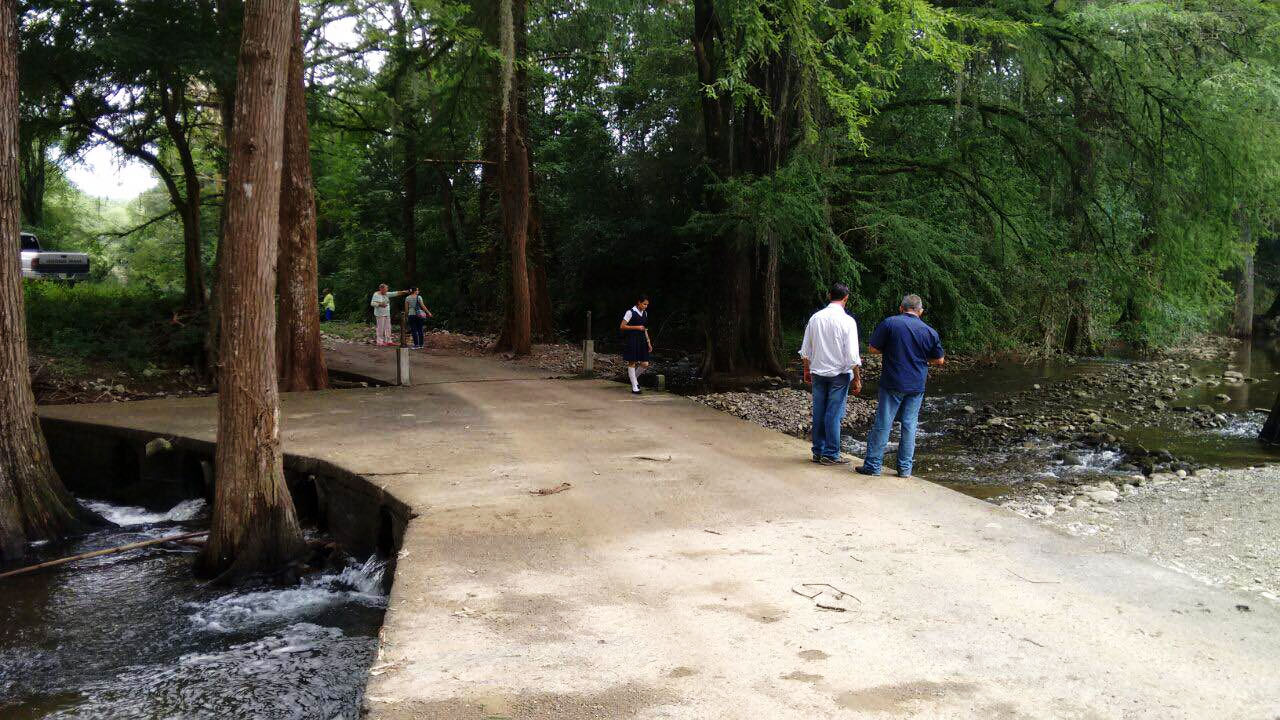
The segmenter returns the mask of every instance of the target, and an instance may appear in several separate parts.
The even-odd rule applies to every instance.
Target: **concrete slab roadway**
[[[407,531],[365,703],[370,718],[770,718],[815,717],[1038,718],[1280,718],[1280,610],[1199,583],[1137,557],[1115,554],[923,480],[864,476],[809,463],[807,444],[668,394],[633,396],[619,383],[544,379],[541,373],[491,359],[417,353],[414,386],[286,395],[283,405],[286,450],[327,460],[379,483],[420,514]],[[210,438],[214,432],[210,399],[41,408],[45,414]],[[375,377],[393,374],[390,349],[350,346],[330,353],[335,366]],[[811,599],[805,584],[825,584],[841,590]],[[532,493],[568,482],[570,489],[549,496]]]

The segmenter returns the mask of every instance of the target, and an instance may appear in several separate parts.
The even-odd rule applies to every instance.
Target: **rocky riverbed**
[[[1192,473],[1160,473],[1149,476],[1135,475],[1116,481],[1103,480],[1077,487],[1053,486],[1037,482],[1013,497],[995,498],[995,502],[1018,514],[1043,521],[1076,536],[1095,538],[1107,548],[1146,555],[1161,565],[1183,572],[1207,583],[1250,593],[1272,602],[1280,601],[1280,466],[1237,469],[1202,469]]]
[[[779,388],[762,392],[729,392],[695,396],[695,400],[714,408],[770,429],[774,429],[799,437],[807,437],[812,426],[812,395],[808,392],[790,388]],[[874,413],[874,402],[862,396],[849,396],[845,418],[842,426],[843,434],[864,433]]]

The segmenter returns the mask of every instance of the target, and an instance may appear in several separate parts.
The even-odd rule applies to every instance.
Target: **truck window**
[[[24,233],[20,235],[20,242],[21,250],[26,251],[39,251],[40,249],[36,236]]]

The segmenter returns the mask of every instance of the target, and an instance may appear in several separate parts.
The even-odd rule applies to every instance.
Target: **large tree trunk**
[[[402,124],[404,135],[403,156],[404,170],[402,176],[403,189],[401,201],[401,224],[404,252],[404,288],[416,287],[418,283],[416,219],[415,215],[418,202],[418,166],[416,126],[410,121]]]
[[[44,212],[44,198],[46,186],[48,165],[47,156],[48,146],[43,137],[36,138],[20,138],[21,188],[22,218],[30,225],[39,226],[43,224]]]
[[[204,341],[205,373],[215,386],[219,375],[221,336],[221,309],[219,279],[222,275],[223,255],[227,224],[227,195],[230,190],[224,187],[224,195],[219,214],[218,231],[218,240],[215,251],[212,283],[207,306],[208,320]],[[212,24],[217,28],[221,42],[222,57],[228,66],[238,58],[244,15],[244,0],[215,0],[210,7]],[[216,82],[219,115],[221,122],[221,138],[226,152],[223,157],[230,154],[235,113],[236,95],[236,77],[223,75]],[[223,158],[220,169],[224,179],[228,176],[226,162]]]
[[[516,64],[523,61],[523,39],[525,31],[525,0],[501,0],[499,17],[499,32],[503,58],[501,93],[501,156],[499,162],[500,199],[508,254],[508,279],[506,317],[497,349],[510,351],[520,356],[531,353],[531,321],[527,248],[530,203],[529,186],[529,156],[526,139],[521,131],[519,115],[525,92],[524,72]]]
[[[193,311],[203,310],[206,300],[203,273],[199,191],[188,189],[187,203],[179,210],[183,226],[184,250],[184,307]]]
[[[11,564],[25,554],[26,542],[56,537],[78,526],[76,505],[55,473],[35,411],[27,352],[23,287],[19,266],[20,200],[18,157],[18,104],[17,33],[14,0],[0,0],[0,566]]]
[[[703,376],[754,376],[784,372],[779,349],[781,338],[780,303],[780,258],[776,239],[726,235],[711,239],[708,287],[714,288],[706,324],[707,347],[702,366]],[[746,173],[764,176],[776,173],[789,158],[796,104],[791,90],[794,68],[784,47],[751,71],[749,79],[770,105],[768,117],[752,106],[736,108],[728,95],[701,95],[706,161],[710,174],[704,203],[712,213],[725,210],[725,203],[709,185]],[[722,58],[717,46],[722,31],[713,0],[696,0],[692,41],[699,82],[711,86],[720,78]]]
[[[1066,196],[1066,216],[1074,236],[1074,252],[1089,263],[1093,252],[1093,228],[1087,204],[1096,184],[1096,154],[1092,139],[1101,120],[1089,90],[1081,80],[1073,83],[1073,104],[1076,126],[1076,139],[1074,143],[1075,161],[1070,170],[1070,183]],[[1064,351],[1079,355],[1097,355],[1101,351],[1093,334],[1092,321],[1093,301],[1089,282],[1092,269],[1086,265],[1076,268],[1078,274],[1067,282],[1067,323],[1064,335]]]
[[[159,88],[165,125],[180,161],[183,177],[183,193],[179,195],[171,190],[183,226],[184,248],[184,306],[189,310],[197,312],[203,311],[206,303],[202,253],[201,204],[201,186],[188,134],[189,129],[185,121],[185,88],[162,82]]]
[[[318,267],[316,237],[316,213],[309,148],[309,128],[306,108],[300,16],[300,8],[295,0],[294,39],[290,53],[286,104],[280,215],[279,261],[277,276],[279,307],[276,350],[279,386],[283,392],[316,390],[328,387],[328,376],[321,344],[318,305]]]
[[[530,216],[527,255],[529,279],[531,337],[538,342],[546,343],[554,341],[554,322],[547,278],[545,242],[542,235],[541,218],[538,206],[531,190]]]
[[[283,472],[274,348],[276,327],[274,307],[287,68],[292,40],[293,0],[247,0],[239,62],[227,194],[226,236],[220,276],[221,324],[215,499],[210,536],[198,565],[201,573],[231,579],[255,572],[277,569],[298,557],[306,549]]]
[[[1233,316],[1230,330],[1233,337],[1242,338],[1252,337],[1253,331],[1254,297],[1254,248],[1252,243],[1251,226],[1248,218],[1241,218],[1241,241],[1244,249],[1241,263],[1235,285],[1235,300]]]

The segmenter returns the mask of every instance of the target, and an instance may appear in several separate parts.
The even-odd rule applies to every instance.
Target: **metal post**
[[[583,365],[583,373],[589,374],[594,372],[594,342],[591,335],[592,317],[592,311],[587,311],[586,339],[584,341],[583,350],[584,354]]]

